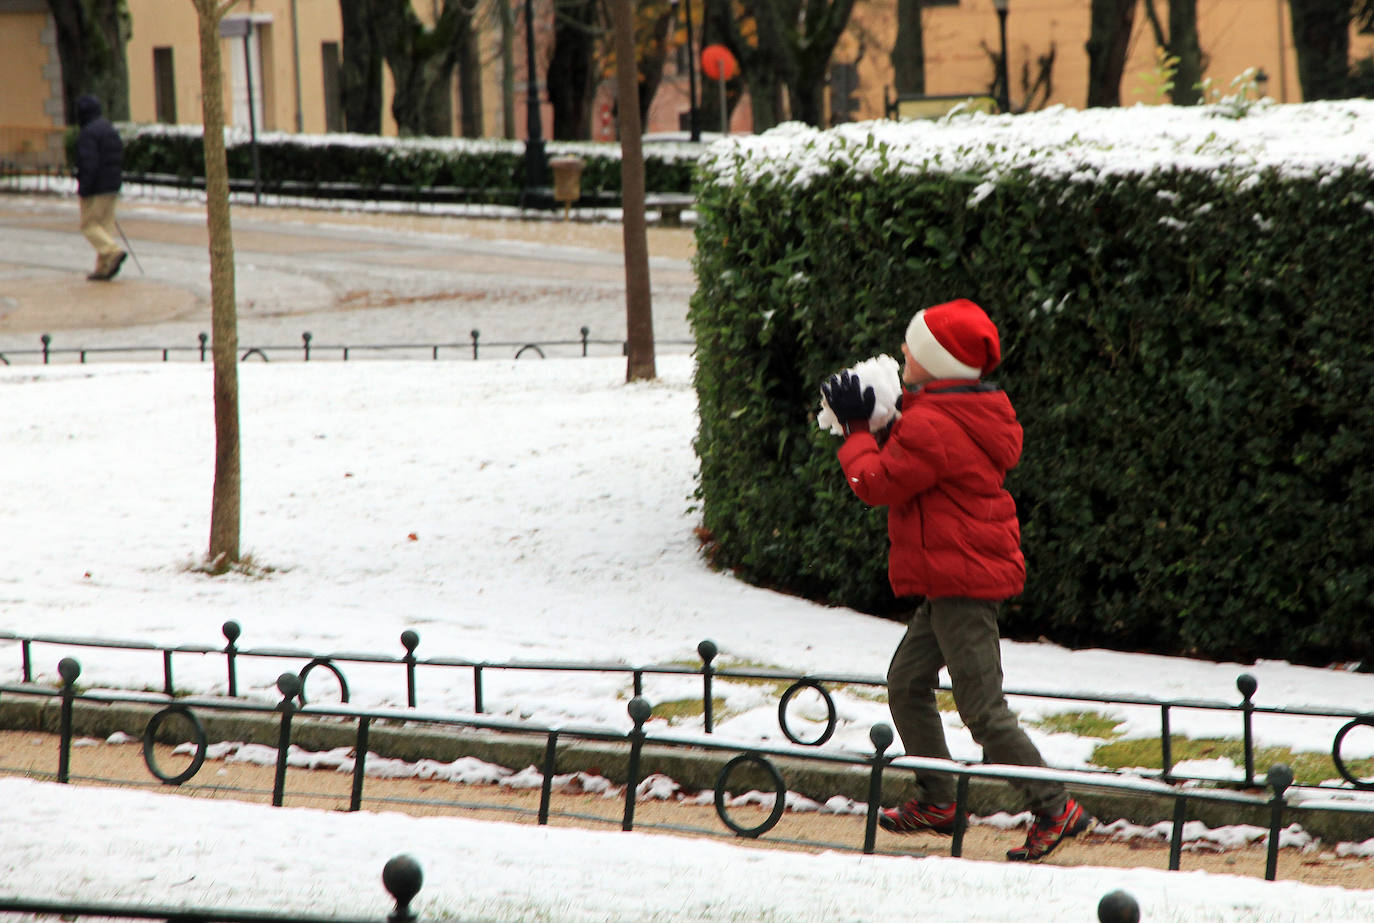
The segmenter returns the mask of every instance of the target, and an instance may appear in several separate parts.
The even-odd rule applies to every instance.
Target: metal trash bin
[[[553,194],[555,201],[563,204],[565,221],[569,216],[571,205],[581,197],[580,179],[585,163],[581,158],[574,156],[560,156],[550,158],[549,163],[553,176]]]

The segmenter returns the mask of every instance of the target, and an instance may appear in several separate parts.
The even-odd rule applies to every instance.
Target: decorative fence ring
[[[750,838],[756,838],[772,829],[779,822],[785,809],[786,801],[786,788],[782,776],[773,764],[758,753],[746,753],[735,757],[725,764],[717,779],[714,801],[717,815],[726,826],[740,836]],[[726,784],[730,775],[735,768],[744,763],[751,763],[767,772],[771,777],[774,785],[775,799],[772,811],[762,823],[753,827],[746,827],[738,824],[729,817],[725,800]]]
[[[837,727],[837,711],[832,697],[822,684],[812,679],[803,678],[797,681],[784,692],[779,703],[778,714],[779,725],[787,739],[793,743],[804,746],[821,746],[831,738]],[[827,710],[826,727],[819,737],[812,741],[804,741],[792,732],[787,722],[787,709],[793,697],[803,689],[811,689],[817,692],[824,700]]]
[[[299,672],[298,677],[300,688],[297,698],[302,706],[308,704],[305,697],[305,688],[307,676],[314,668],[322,666],[326,668],[335,675],[340,687],[342,705],[350,702],[349,688],[346,679],[338,667],[327,657],[317,657],[311,661]]]
[[[241,357],[240,361],[246,361],[251,357],[255,355],[262,359],[264,362],[269,361],[267,356],[263,349],[254,347],[245,351]]]
[[[518,359],[528,350],[533,350],[542,359],[546,358],[545,354],[540,346],[535,343],[527,343],[518,349],[513,358]]]
[[[1369,791],[1374,791],[1374,780],[1362,780],[1355,777],[1349,770],[1342,759],[1340,754],[1341,748],[1345,738],[1350,731],[1359,726],[1364,726],[1374,728],[1374,715],[1365,715],[1352,720],[1339,730],[1334,740],[1332,754],[1334,765],[1342,777],[1358,789]]]
[[[152,774],[164,783],[171,785],[180,785],[194,776],[202,766],[206,757],[208,742],[205,730],[199,719],[186,705],[170,705],[156,713],[147,724],[142,738],[143,754],[145,763]],[[179,715],[187,719],[192,726],[195,746],[195,753],[188,767],[176,775],[169,775],[163,772],[157,762],[154,749],[156,735],[163,721],[173,715]]]

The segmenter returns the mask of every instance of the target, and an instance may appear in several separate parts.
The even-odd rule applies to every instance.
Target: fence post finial
[[[1123,890],[1115,890],[1103,896],[1098,906],[1098,920],[1102,923],[1139,923],[1140,917],[1140,909],[1138,903],[1133,896]]]
[[[400,854],[387,861],[383,869],[382,878],[384,886],[395,900],[395,909],[387,918],[390,923],[406,923],[416,920],[416,915],[410,910],[410,903],[420,890],[423,882],[423,874],[419,863],[410,855]]]

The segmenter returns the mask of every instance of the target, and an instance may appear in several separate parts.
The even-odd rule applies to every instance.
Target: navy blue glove
[[[854,432],[867,432],[869,428],[868,421],[874,409],[876,398],[872,386],[864,387],[857,375],[844,371],[829,378],[820,388],[833,413],[844,429],[846,436]]]

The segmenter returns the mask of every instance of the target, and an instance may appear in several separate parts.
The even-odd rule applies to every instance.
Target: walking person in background
[[[989,763],[1044,767],[1045,762],[1005,701],[997,616],[1002,601],[1023,591],[1025,573],[1015,501],[1002,485],[1007,471],[1019,461],[1023,432],[1006,393],[982,379],[1001,361],[998,329],[978,305],[962,298],[918,312],[908,326],[904,343],[900,413],[881,443],[868,424],[875,402],[874,390],[848,371],[827,379],[821,390],[846,435],[837,455],[851,489],[864,503],[888,506],[889,578],[895,595],[924,597],[891,661],[887,678],[890,712],[908,755],[951,759],[935,695],[940,667],[948,667],[956,709]],[[1049,854],[1062,840],[1090,829],[1094,819],[1055,781],[1012,781],[1034,816],[1025,845],[1007,852],[1010,861],[1037,860]],[[878,816],[883,829],[896,833],[953,833],[955,781],[949,773],[919,772],[915,798]]]
[[[108,281],[118,273],[128,254],[116,242],[115,205],[122,182],[123,144],[120,136],[110,121],[102,115],[101,103],[94,95],[84,94],[77,101],[77,113],[80,129],[76,143],[76,160],[81,230],[97,253],[96,269],[86,277],[93,281]]]

